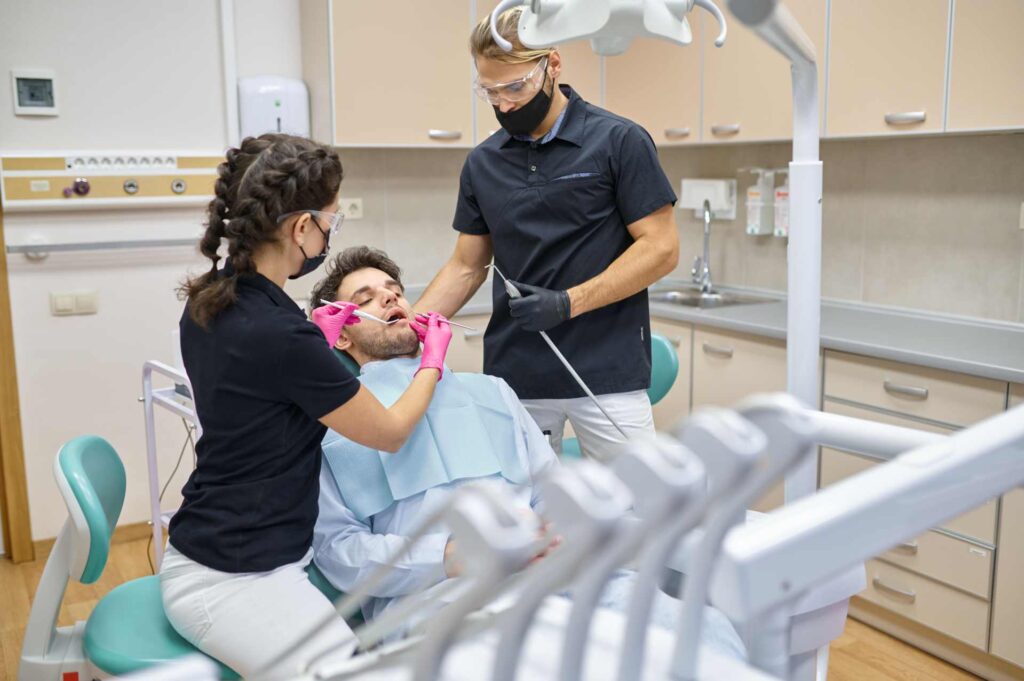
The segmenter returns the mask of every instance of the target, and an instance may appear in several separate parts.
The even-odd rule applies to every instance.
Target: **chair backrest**
[[[95,582],[102,573],[108,558],[111,538],[122,508],[126,489],[126,479],[124,467],[115,450],[106,440],[97,436],[81,436],[66,443],[57,454],[54,466],[55,477],[74,525],[76,538],[70,563],[70,576],[86,584]]]
[[[360,374],[360,366],[352,359],[350,355],[335,348],[334,351],[336,356],[339,360],[353,375],[358,377]]]
[[[661,400],[669,391],[677,378],[679,370],[679,363],[678,356],[674,347],[669,339],[657,333],[652,333],[651,337],[652,353],[652,363],[651,382],[647,392],[652,405]]]

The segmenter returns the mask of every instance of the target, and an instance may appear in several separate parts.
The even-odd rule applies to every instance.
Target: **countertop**
[[[952,371],[1004,381],[1024,383],[1024,325],[945,315],[873,305],[829,300],[823,300],[821,319],[821,344],[824,348]],[[722,290],[752,294],[768,298],[767,302],[704,310],[651,301],[651,318],[682,322],[785,340],[787,313],[785,298],[776,293],[722,286]],[[489,283],[481,288],[459,314],[488,314],[491,308]],[[671,288],[677,282],[665,281],[650,289],[656,291]],[[423,287],[410,287],[409,298],[415,299]]]

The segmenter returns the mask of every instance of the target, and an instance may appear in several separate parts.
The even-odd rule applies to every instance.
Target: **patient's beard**
[[[400,357],[414,356],[419,350],[419,341],[415,332],[409,328],[404,329],[388,329],[383,332],[352,341],[360,352],[368,357],[370,361],[377,361]]]

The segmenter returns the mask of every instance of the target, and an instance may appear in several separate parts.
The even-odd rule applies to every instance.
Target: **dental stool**
[[[55,457],[54,470],[56,481],[69,513],[48,558],[33,601],[24,640],[18,675],[19,681],[82,681],[129,673],[192,654],[203,654],[176,633],[163,611],[159,577],[155,574],[118,585],[98,602],[87,621],[59,628],[55,625],[70,578],[89,585],[98,580],[108,560],[111,538],[122,508],[126,487],[124,466],[112,446],[99,436],[83,436],[66,443]],[[311,582],[329,597],[340,595],[315,568],[309,570]],[[239,679],[234,671],[215,660],[222,679]]]
[[[647,393],[652,406],[661,400],[671,389],[678,375],[679,369],[679,361],[675,348],[667,338],[657,333],[651,333],[652,359],[651,381]],[[581,458],[582,454],[578,439],[574,437],[563,439],[562,444],[562,458]]]

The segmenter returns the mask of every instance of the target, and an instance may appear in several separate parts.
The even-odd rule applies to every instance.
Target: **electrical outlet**
[[[1022,202],[1021,206],[1019,222],[1019,229],[1024,231],[1024,202]]]
[[[85,315],[96,314],[98,310],[98,303],[96,291],[82,291],[80,292],[63,292],[50,294],[50,305],[51,315],[58,316]]]
[[[345,216],[345,220],[357,220],[363,218],[363,206],[361,198],[341,198],[339,201],[341,211]]]

